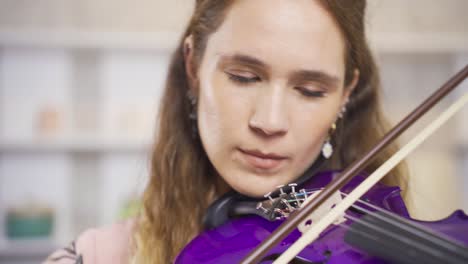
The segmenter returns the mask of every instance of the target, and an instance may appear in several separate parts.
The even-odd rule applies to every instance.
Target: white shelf
[[[20,140],[12,141],[5,141],[0,140],[0,153],[27,152],[141,152],[148,151],[150,147],[150,143],[136,140],[111,140],[94,138],[96,139],[72,139],[56,140],[18,141]]]
[[[4,243],[0,243],[0,258],[5,259],[26,258],[39,257],[43,258],[51,253],[55,250],[59,248],[51,239],[27,239],[25,240],[8,240]]]
[[[0,46],[50,47],[55,48],[101,49],[120,49],[164,51],[169,51],[175,48],[180,37],[180,33],[168,31],[150,32],[104,32],[94,31],[90,32],[69,30],[67,31],[54,31],[46,29],[23,30],[13,29],[2,29],[0,32]],[[378,52],[391,53],[439,53],[468,52],[468,35],[461,32],[427,32],[423,33],[417,32],[370,32],[368,35],[372,45]]]
[[[129,49],[142,50],[165,51],[174,49],[180,36],[177,32],[120,32],[103,32],[95,31],[91,32],[77,31],[54,31],[45,29],[25,30],[12,29],[8,30],[2,29],[0,32],[0,46],[11,46],[16,47],[20,46],[33,47],[42,47],[88,49]]]
[[[464,34],[461,32],[448,33],[434,32],[419,33],[413,32],[383,32],[375,33],[371,32],[369,35],[369,41],[376,51],[382,53],[459,53],[468,52],[468,34]]]

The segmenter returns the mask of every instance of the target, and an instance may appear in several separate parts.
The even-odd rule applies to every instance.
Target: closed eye
[[[253,83],[261,80],[259,76],[248,77],[240,75],[227,72],[226,73],[231,81],[238,83],[245,84]]]
[[[323,97],[325,96],[325,92],[321,91],[312,90],[302,87],[296,87],[296,91],[297,90],[303,95],[307,97]]]

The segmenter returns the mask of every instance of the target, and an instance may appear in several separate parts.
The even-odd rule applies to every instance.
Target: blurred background
[[[109,224],[132,215],[138,207],[136,200],[144,187],[148,174],[148,153],[154,129],[155,118],[169,57],[192,11],[194,0],[80,0],[0,0],[0,263],[37,263],[55,248],[63,246],[87,228]],[[374,0],[369,3],[368,18],[369,38],[381,68],[386,112],[395,124],[453,74],[468,63],[468,0]],[[429,220],[444,218],[456,209],[468,209],[468,112],[467,107],[409,157],[410,172],[408,204],[413,217]],[[468,89],[467,81],[402,137],[402,143],[408,141],[422,127]]]

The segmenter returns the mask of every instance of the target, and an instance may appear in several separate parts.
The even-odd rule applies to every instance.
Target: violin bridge
[[[298,228],[301,233],[305,233],[309,228],[313,226],[313,224],[327,214],[334,206],[342,201],[342,197],[340,192],[335,192],[325,203],[320,206],[313,212],[302,222],[298,226]],[[309,195],[307,199],[300,206],[303,207],[316,197],[322,190],[318,190]],[[338,225],[346,221],[346,219],[343,214],[333,222],[334,225]]]

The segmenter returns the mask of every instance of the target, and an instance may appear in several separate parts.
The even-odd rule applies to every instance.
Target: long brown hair
[[[165,263],[172,262],[179,251],[200,231],[203,214],[211,202],[222,194],[226,188],[207,157],[199,138],[192,135],[193,123],[189,117],[191,106],[187,96],[189,85],[183,52],[184,39],[189,35],[193,35],[194,65],[195,69],[201,60],[209,37],[221,24],[234,0],[198,0],[191,20],[172,57],[159,113],[158,126],[155,143],[152,153],[150,179],[143,196],[143,210],[136,230],[134,243],[135,249],[133,261],[137,263]],[[358,158],[381,138],[387,128],[385,120],[382,115],[379,94],[380,87],[377,67],[366,42],[364,20],[366,1],[328,0],[320,0],[322,4],[335,20],[343,35],[346,42],[346,64],[345,85],[351,83],[355,68],[360,71],[360,78],[350,98],[345,116],[341,120],[333,136],[335,154],[326,164],[328,168],[339,169]],[[385,180],[387,184],[403,186],[403,167],[399,166]],[[392,146],[368,167],[365,171],[372,171],[396,149],[396,145]]]

